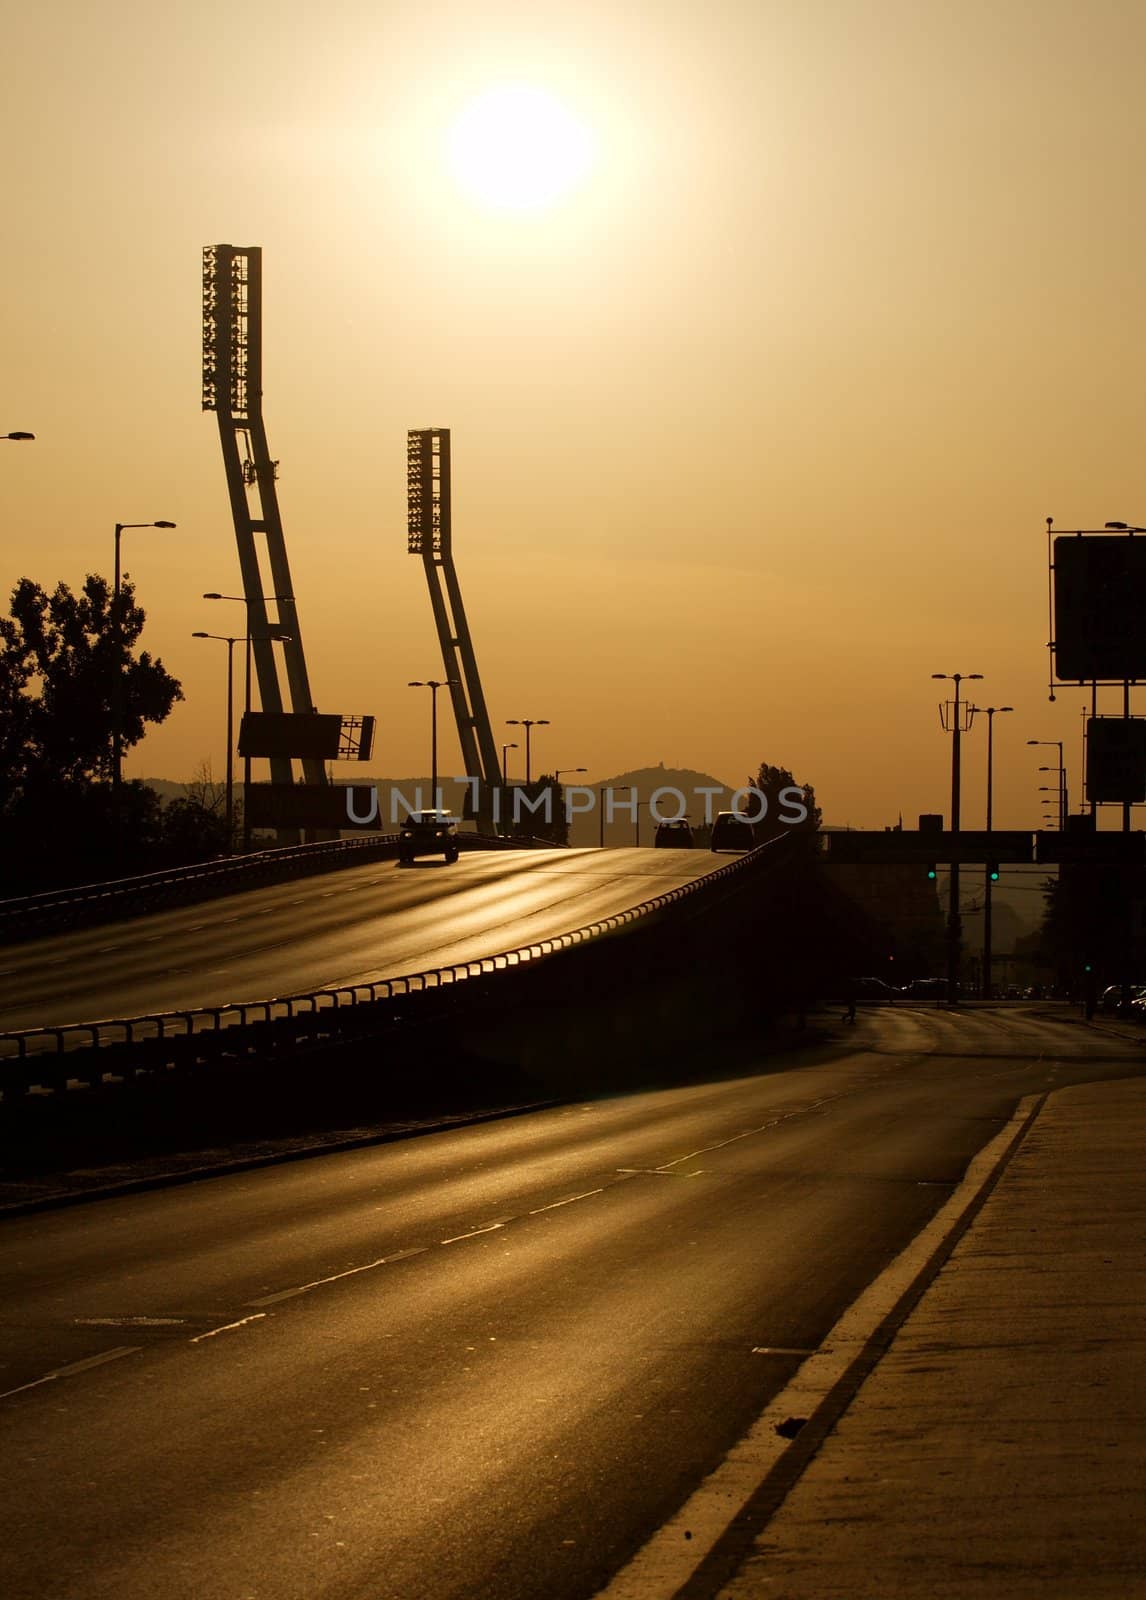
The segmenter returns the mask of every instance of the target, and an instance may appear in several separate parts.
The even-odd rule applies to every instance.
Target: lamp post
[[[1059,822],[1059,831],[1065,831],[1068,808],[1068,801],[1066,783],[1066,772],[1063,753],[1064,741],[1049,741],[1029,739],[1027,742],[1028,746],[1046,746],[1058,750],[1058,768],[1040,767],[1038,771],[1045,772],[1058,771]]]
[[[436,694],[441,687],[455,687],[458,680],[411,680],[407,685],[413,687],[429,687],[431,691],[431,754],[432,776],[432,807],[436,812],[439,808],[437,770],[437,727]]]
[[[560,779],[564,773],[585,773],[588,769],[582,766],[564,769],[555,769],[555,782],[560,787]]]
[[[549,725],[549,719],[507,719],[507,725],[514,726],[521,726],[525,728],[526,771],[525,780],[527,788],[531,782],[531,731],[534,726],[540,726]]]
[[[503,783],[508,783],[507,758],[507,750],[520,748],[516,742],[510,743],[503,743],[501,747],[502,757],[502,767],[501,765]]]
[[[988,862],[985,872],[983,948],[983,997],[989,1000],[993,998],[992,972],[992,864]],[[993,755],[993,719],[996,714],[1013,712],[1012,706],[992,707],[984,708],[988,719],[987,752],[986,828],[988,834],[992,831]]]
[[[10,442],[24,442],[33,441],[35,437],[34,433],[23,431],[14,431],[0,437],[0,439]]]
[[[240,636],[220,636],[201,631],[192,633],[193,638],[214,639],[227,644],[227,722],[226,745],[226,822],[227,854],[232,855],[234,844],[233,811],[233,649]]]
[[[252,708],[252,635],[250,625],[250,611],[251,599],[246,596],[237,596],[207,591],[202,597],[209,600],[231,601],[244,604],[247,609],[247,629],[245,635],[245,682],[244,704],[245,715],[249,716]],[[251,781],[251,758],[249,753],[244,755],[243,788],[243,854],[250,851],[251,831],[249,808]],[[268,600],[276,604],[294,599],[292,595],[273,595],[262,597],[264,606]],[[286,639],[290,636],[271,633],[265,637]]]
[[[112,765],[113,807],[118,817],[118,796],[121,780],[122,758],[122,666],[119,658],[122,645],[122,620],[120,616],[121,574],[121,536],[125,530],[146,528],[173,529],[176,525],[167,519],[136,524],[115,523],[114,538],[114,575],[112,605],[112,628],[115,645],[115,676],[113,686],[113,761]]]
[[[932,679],[952,681],[954,685],[954,702],[943,702],[940,707],[941,725],[953,735],[952,768],[951,831],[957,839],[960,830],[961,734],[970,728],[976,708],[964,702],[960,704],[960,686],[963,681],[981,680],[983,674],[932,674]],[[962,926],[959,897],[959,864],[957,860],[950,863],[948,925],[948,1004],[958,1004],[958,995]],[[966,730],[962,724],[966,716]]]

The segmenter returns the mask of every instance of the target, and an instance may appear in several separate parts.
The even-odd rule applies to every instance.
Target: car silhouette
[[[402,865],[411,864],[417,857],[442,854],[446,862],[451,864],[457,861],[459,853],[456,819],[448,813],[433,811],[411,813],[401,821],[399,833],[398,858]]]
[[[659,821],[654,836],[654,847],[663,848],[692,848],[695,843],[690,825],[684,818]]]
[[[722,811],[717,814],[713,823],[710,848],[713,852],[726,851],[750,851],[756,847],[752,824],[740,814],[732,811]]]

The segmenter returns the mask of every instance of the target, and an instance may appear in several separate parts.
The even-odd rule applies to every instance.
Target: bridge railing
[[[66,888],[0,901],[0,943],[17,942],[117,920],[263,885],[376,860],[396,859],[398,851],[398,834],[384,834],[276,848],[121,879]],[[495,838],[462,833],[458,841],[467,851],[551,847],[552,841],[521,838]]]
[[[265,999],[0,1033],[0,1088],[6,1098],[36,1089],[62,1090],[71,1080],[97,1085],[107,1076],[131,1077],[136,1073],[307,1048],[339,1038],[370,1034],[396,1018],[408,1017],[429,1001],[455,1004],[482,980],[482,990],[564,953],[658,919],[678,907],[695,907],[783,857],[782,838],[728,862],[712,872],[631,907],[565,933],[471,960],[363,983],[328,987]]]

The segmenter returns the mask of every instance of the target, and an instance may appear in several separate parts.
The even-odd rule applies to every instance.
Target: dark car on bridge
[[[411,814],[404,818],[400,826],[398,852],[399,864],[410,864],[419,856],[443,855],[446,862],[451,864],[457,861],[459,853],[456,819],[451,814],[435,811],[424,811]]]
[[[755,840],[752,824],[740,814],[732,811],[722,811],[717,814],[713,823],[710,848],[713,852],[726,851],[749,851],[755,848]]]
[[[678,818],[659,822],[654,835],[654,847],[663,848],[691,848],[695,845],[692,830],[686,819]]]

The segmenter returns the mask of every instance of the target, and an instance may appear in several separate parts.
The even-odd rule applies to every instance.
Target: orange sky
[[[187,701],[129,757],[127,774],[189,777],[204,758],[223,770],[223,649],[189,637],[241,626],[200,591],[235,589],[239,576],[214,419],[199,412],[200,247],[220,241],[264,247],[265,409],[314,696],[321,709],[376,713],[378,774],[427,769],[427,697],[405,685],[441,667],[420,563],[405,554],[406,428],[448,425],[453,437],[455,552],[496,733],[505,717],[541,717],[534,766],[587,766],[589,780],[660,760],[738,782],[764,758],[815,784],[828,821],[872,826],[948,806],[950,744],[939,728],[932,671],[983,672],[982,702],[1019,708],[996,723],[996,825],[1038,826],[1038,739],[1065,739],[1072,798],[1077,794],[1081,691],[1047,704],[1045,530],[1142,519],[1141,269],[1146,221],[1140,204],[1146,11],[1128,1],[745,0],[401,5],[372,0],[156,8],[143,0],[44,0],[5,21],[5,282],[0,427],[38,434],[0,455],[0,586],[110,572],[114,522],[173,518],[179,531],[126,533],[124,558],[149,617],[144,641],[183,682]],[[458,191],[442,165],[443,130],[471,96],[510,79],[559,97],[593,134],[597,163],[574,195],[546,212],[498,215]],[[966,743],[964,823],[982,821],[983,737],[978,727]]]

